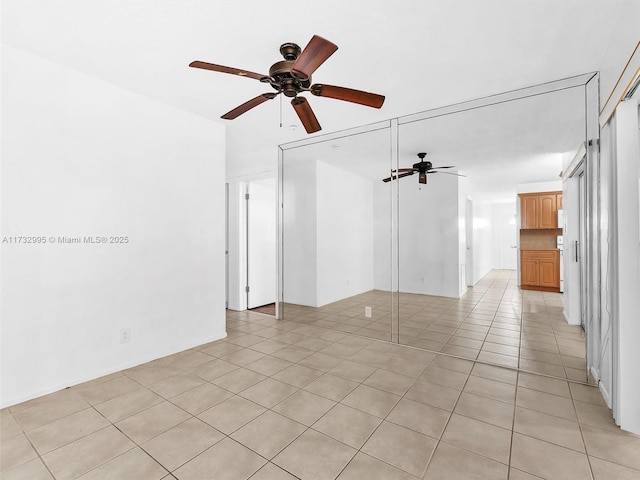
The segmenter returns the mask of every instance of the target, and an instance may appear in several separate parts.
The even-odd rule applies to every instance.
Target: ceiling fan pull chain
[[[280,128],[282,128],[282,96],[280,96]]]

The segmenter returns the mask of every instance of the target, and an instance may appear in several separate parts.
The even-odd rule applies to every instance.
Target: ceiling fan
[[[261,94],[226,113],[221,118],[231,120],[236,118],[251,109],[281,94],[292,98],[291,102],[307,133],[314,133],[322,129],[306,98],[297,95],[304,92],[309,92],[315,96],[331,98],[359,104],[375,108],[381,108],[385,100],[385,96],[348,88],[323,84],[312,84],[312,75],[318,67],[328,59],[338,48],[335,44],[315,34],[303,50],[296,43],[286,43],[280,46],[280,52],[285,59],[275,63],[270,67],[268,75],[252,72],[245,70],[199,61],[190,62],[190,67],[205,69],[255,79],[261,82],[270,84],[275,91]]]
[[[444,173],[451,175],[461,176],[465,177],[465,175],[449,172],[439,172],[440,169],[456,168],[453,166],[449,166],[433,167],[432,162],[423,160],[428,155],[424,152],[421,152],[416,155],[420,158],[420,162],[416,163],[410,168],[401,168],[397,170],[392,170],[392,174],[390,177],[383,179],[383,182],[387,182],[412,175],[418,171],[419,177],[419,184],[427,184],[427,174]]]

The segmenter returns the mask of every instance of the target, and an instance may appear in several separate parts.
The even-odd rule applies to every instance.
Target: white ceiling
[[[314,81],[386,94],[386,104],[379,110],[324,98],[309,98],[325,133],[392,118],[484,96],[594,71],[601,71],[601,93],[606,99],[638,40],[640,4],[637,0],[403,0],[395,2],[376,0],[243,0],[2,0],[2,42],[187,111],[227,125],[227,165],[232,175],[275,169],[278,144],[308,137],[303,128],[287,128],[300,123],[286,98],[282,105],[282,129],[280,125],[280,100],[269,101],[231,122],[218,119],[223,113],[271,88],[254,80],[187,67],[195,59],[266,73],[271,64],[280,60],[279,45],[288,41],[304,46],[314,33],[335,42],[340,49],[315,72]],[[490,127],[465,132],[443,122],[437,126],[449,143],[464,143],[478,155],[479,139],[493,139]],[[521,136],[502,137],[492,142],[494,166],[504,165],[500,153],[516,151],[526,140]],[[447,142],[431,140],[422,148],[433,153],[433,164],[452,163],[445,153]],[[552,144],[557,127],[544,130],[545,140]],[[524,162],[518,168],[521,174],[534,171],[538,164],[530,171]],[[555,117],[547,114],[542,123]],[[462,160],[454,160],[463,170]],[[557,179],[557,170],[549,173]]]
[[[417,152],[427,151],[426,159],[436,166],[452,165],[457,168],[448,171],[466,175],[480,192],[490,192],[492,201],[512,201],[515,197],[515,186],[519,184],[557,180],[562,169],[562,153],[574,154],[584,139],[585,112],[584,86],[577,86],[531,96],[531,88],[521,92],[513,100],[497,102],[471,109],[461,104],[449,115],[439,111],[427,112],[421,120],[401,118],[398,130],[398,161],[400,169],[418,162]],[[284,161],[285,167],[291,162],[321,160],[373,180],[379,180],[390,175],[390,170],[396,168],[393,158],[389,123],[379,122],[368,131],[345,131],[342,136],[331,135],[316,137],[305,146],[298,142],[285,145]],[[411,184],[417,183],[417,176],[401,182]]]

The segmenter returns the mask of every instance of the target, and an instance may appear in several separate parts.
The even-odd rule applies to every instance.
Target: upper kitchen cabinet
[[[521,229],[554,229],[558,228],[557,218],[558,204],[562,205],[562,192],[545,192],[543,193],[536,193],[520,194],[521,210]]]

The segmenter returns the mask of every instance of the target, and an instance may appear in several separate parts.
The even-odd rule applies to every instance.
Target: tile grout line
[[[434,456],[437,449],[440,445],[445,432],[453,416],[455,409],[457,406],[464,390],[471,376],[471,372],[473,369],[473,365],[462,388],[459,393],[455,403],[453,406],[448,418],[437,440],[436,445],[431,454],[422,473],[421,478],[425,478],[424,477],[432,461]],[[475,361],[474,364],[475,367]]]
[[[503,368],[506,368],[527,373],[535,374],[564,380],[575,383],[581,383],[590,385],[587,383],[574,380],[561,377],[523,369],[511,367],[497,363],[476,359],[473,361]],[[406,345],[382,339],[374,339],[375,341],[379,341],[396,345],[402,345],[406,347],[417,348],[426,351],[442,355],[452,356],[456,358],[471,360],[471,359],[454,354],[417,347],[410,345]],[[524,312],[521,312],[520,327],[520,339],[522,336],[523,326],[522,324]],[[504,298],[504,292],[509,289],[508,287],[508,283],[506,283],[502,294],[501,299]],[[348,335],[361,336],[354,333],[342,332]],[[482,294],[484,296],[490,288],[489,288]],[[524,300],[521,304],[524,310]],[[520,360],[520,355],[518,358],[518,363]],[[449,340],[453,335],[451,333]],[[480,298],[476,304],[482,299]],[[372,338],[370,337],[362,337],[365,338]],[[295,320],[288,320],[295,322]],[[456,327],[456,332],[457,330],[459,327]],[[546,304],[545,307],[545,312],[546,311]]]
[[[470,359],[463,357],[457,357],[454,355],[444,353],[440,352],[435,352],[431,351],[436,355],[442,355],[456,358],[460,358],[463,360],[471,362],[475,365],[476,363],[481,364],[487,362],[483,362],[476,359]],[[434,453],[446,429],[446,424],[445,427],[441,433],[439,438],[430,457],[427,462],[427,467],[425,467],[425,471],[431,461]],[[433,361],[437,356],[432,359],[429,362],[423,369],[420,375],[418,375],[411,385],[413,385],[417,382],[419,378]],[[382,369],[383,370],[382,366],[376,367],[370,366],[373,368],[375,368],[374,372],[368,376],[358,384],[360,385],[364,385],[364,381],[377,371]],[[151,392],[154,392],[146,386],[141,384],[133,378],[129,377],[125,374],[122,374],[125,376],[147,390]],[[167,398],[166,398],[161,395],[159,395],[162,399],[170,403],[183,410],[179,405],[177,405],[170,400],[173,398],[175,397]],[[397,406],[397,405],[405,396],[408,391],[411,387],[408,388],[395,405]],[[150,456],[150,457],[156,459],[152,456],[142,448],[143,447],[136,442],[132,442],[137,446],[138,446]],[[497,364],[493,366],[500,368],[509,369],[511,369],[509,367],[502,365]],[[211,381],[204,379],[202,380],[204,380],[203,384],[208,383],[220,387],[218,388],[222,388],[217,385]],[[455,410],[455,407],[458,403],[460,399],[463,390],[461,390],[456,401],[456,405],[455,403],[454,408]],[[239,368],[245,368],[248,370],[253,371],[245,365],[240,365],[234,364]],[[188,370],[183,369],[185,368],[180,367],[180,371],[190,374],[194,374]],[[241,330],[237,330],[243,333],[241,334],[244,335],[251,335],[255,333],[251,332],[245,332]],[[380,424],[381,425],[388,417],[395,406],[391,409],[391,410],[385,417]],[[345,338],[341,338],[343,339],[333,341],[329,346],[336,344],[343,340]],[[371,436],[379,428],[379,424],[369,437],[365,440],[365,444]],[[447,426],[453,414],[452,410],[450,413],[449,411],[449,417],[447,421]],[[212,355],[206,354],[210,356],[215,360],[222,359],[222,357],[216,357]],[[340,358],[342,364],[345,361],[349,360],[342,357],[338,357],[336,358]],[[467,373],[467,378],[465,382],[465,386],[468,381],[470,376],[471,376],[471,371],[468,375]],[[196,415],[187,412],[190,416],[190,418],[197,418]],[[322,348],[321,350],[314,350],[312,354],[310,356],[314,354],[315,353],[321,353]],[[350,335],[354,335],[348,332],[342,332],[340,333],[346,335],[344,336]],[[334,406],[321,417],[317,420],[316,421],[316,422],[334,408],[336,406]],[[322,372],[321,376],[325,375],[329,373],[322,370],[318,370]],[[295,387],[299,389],[296,391],[304,390],[305,385],[301,387]],[[312,426],[308,427],[307,428],[305,424],[306,429],[300,435],[312,428]],[[184,393],[198,387],[193,387],[189,389],[188,389],[181,393]],[[89,404],[87,405],[95,410],[97,410],[94,405]],[[229,437],[231,436],[229,435],[228,435],[223,432],[220,432],[225,436],[222,438]],[[367,347],[362,347],[358,349],[356,353],[366,348]],[[251,349],[251,347],[246,347],[239,345],[239,347],[247,349]],[[573,399],[573,395],[572,393],[572,397],[574,408],[575,410],[575,399]],[[560,379],[570,383],[571,383],[571,381],[567,379]],[[520,369],[516,370],[517,374],[517,378],[519,378],[519,370]],[[542,375],[536,372],[529,372],[536,375]],[[272,378],[273,375],[266,375],[266,378]],[[286,345],[290,346],[294,346],[295,344],[296,343],[292,343]],[[514,418],[512,422],[512,426],[514,421],[515,423],[515,411],[514,413]],[[270,338],[268,337],[261,337],[265,339],[263,340],[267,340]],[[511,437],[513,442],[513,426],[512,428],[512,435]],[[146,409],[140,410],[143,411],[153,407],[151,406],[152,407],[147,407]],[[297,362],[293,363],[296,364],[305,359],[302,359]],[[238,394],[243,392],[239,392],[239,393],[233,395],[236,396],[241,396]],[[21,425],[19,423],[20,429],[24,432]],[[115,423],[109,422],[111,425],[115,426]],[[313,328],[319,328],[326,329],[323,327],[315,327],[315,326]],[[285,397],[280,401],[284,401],[284,400],[289,397]],[[267,354],[263,354],[266,356],[264,357],[273,355]],[[269,463],[273,463],[271,461],[267,459],[268,464]],[[516,381],[516,383],[516,393],[518,386]],[[424,349],[420,349],[418,350],[426,351],[428,351]],[[377,389],[377,387],[370,386],[371,388],[375,388]],[[516,408],[515,401],[514,403],[514,409]],[[384,390],[378,389],[384,392],[387,392]],[[380,340],[373,340],[373,342],[378,341]],[[263,456],[256,452],[255,453],[257,454],[261,456]],[[264,328],[271,328],[266,326],[265,326]],[[552,377],[550,378],[558,378],[556,377],[550,376]],[[358,453],[362,450],[358,449]],[[308,336],[312,337],[312,335],[305,335]],[[341,402],[340,401],[335,403],[337,404]],[[285,446],[280,451],[284,450]],[[312,381],[308,383],[311,383],[315,380],[312,380]],[[252,387],[250,385],[247,389]],[[102,415],[99,411],[97,412],[101,415]],[[124,432],[121,433],[126,436]],[[283,330],[284,333],[287,330]],[[69,416],[68,414],[67,416],[61,418],[63,418]],[[120,431],[122,430],[119,430],[117,426],[116,428]],[[584,435],[583,437],[583,443],[584,441]],[[231,437],[232,440],[237,441],[232,438]],[[355,458],[355,454],[352,459]],[[97,466],[93,468],[98,468],[98,466]],[[278,466],[278,468],[283,468],[279,466]],[[493,323],[494,319],[493,321],[492,319],[492,325]],[[457,331],[459,327],[455,330]],[[290,445],[291,442],[290,443],[286,446]],[[163,468],[165,467],[161,464]],[[307,367],[310,368],[314,368],[312,367]],[[573,382],[576,383],[580,383],[578,382]],[[495,316],[494,314],[494,318],[495,320]],[[521,333],[522,335],[522,331],[521,329]],[[304,335],[306,334],[302,334],[300,335]],[[265,352],[261,352],[259,353],[263,353]],[[189,420],[185,420],[185,422],[187,421]],[[293,442],[295,439],[291,441]],[[38,453],[37,451],[36,449],[36,453]],[[511,452],[510,450],[510,454],[511,456]],[[349,461],[347,465],[350,463]],[[394,468],[398,468],[396,467],[394,466]],[[170,378],[171,376],[167,377]],[[231,342],[230,342],[228,343],[233,343]],[[398,345],[396,344],[395,344],[393,345]],[[282,348],[287,348],[285,347],[284,347]],[[324,348],[329,348],[327,347],[326,347]],[[189,349],[187,350],[192,350],[190,349]],[[274,358],[279,358],[277,357],[276,357]],[[222,375],[220,376],[225,376],[223,375]],[[546,376],[544,375],[543,375],[541,376]],[[198,378],[203,378],[201,377],[200,377]],[[322,378],[320,377],[319,377],[317,378]],[[588,386],[593,386],[591,385],[590,385]],[[105,403],[103,402],[102,402],[100,403]],[[223,403],[221,402],[220,402],[218,403]],[[270,409],[269,409],[267,410],[272,410]],[[185,423],[183,422],[182,422],[180,423]],[[251,423],[249,422],[248,422],[246,423]],[[243,428],[241,427],[240,427],[238,428]],[[314,431],[316,431],[315,428]],[[129,438],[128,435],[127,438]],[[83,437],[82,437],[80,438],[85,438]],[[151,438],[156,438],[154,437],[153,437]],[[331,437],[329,438],[334,438],[332,437]],[[40,456],[39,453],[38,456]],[[116,457],[115,457],[113,458],[118,458]],[[266,458],[264,457],[263,457],[261,458]],[[476,304],[478,303],[477,301]],[[220,378],[218,377],[217,377],[216,378]],[[464,385],[463,388],[464,390]],[[581,431],[582,433],[582,428]],[[26,432],[25,435],[26,437]],[[216,444],[218,443],[217,441]]]
[[[393,408],[386,414],[384,418],[382,418],[380,423],[372,432],[366,439],[361,447],[357,449],[356,455],[354,455],[351,459],[345,466],[341,472],[351,463],[357,454],[357,453],[361,452],[361,449],[366,443],[382,424],[393,410],[395,407],[402,399],[406,393],[418,380],[420,376],[429,365],[435,358],[435,356],[433,360],[432,358],[427,365],[423,368],[421,372],[411,384],[409,387],[396,403],[395,403]],[[380,391],[384,393],[389,393],[394,394],[391,392],[389,392],[385,390],[380,389],[374,386],[368,385],[364,383],[368,378],[376,372],[376,371],[381,370],[387,371],[382,368],[384,364],[382,364],[382,365],[378,367],[374,367],[371,365],[364,365],[376,369],[361,381],[355,383],[358,383],[358,386],[363,385]],[[314,429],[312,424],[311,426],[307,427],[306,430],[299,435],[288,444],[279,451],[279,453],[281,452],[294,441],[307,431],[309,430],[313,430],[323,435],[327,435],[324,433]],[[332,410],[336,407],[335,406],[339,404],[344,405],[350,408],[354,408],[355,407],[350,407],[347,405],[341,403],[341,401],[338,401],[333,407],[326,412],[314,422],[314,424],[318,422]],[[341,441],[332,437],[329,437],[348,447],[353,448],[353,447],[347,444],[345,444]],[[343,361],[340,363],[344,363],[346,361],[353,361],[348,358],[337,357]],[[387,464],[392,466],[394,468],[399,468],[395,466],[390,464],[389,464],[383,460],[376,457],[373,457],[380,461]],[[315,380],[313,380],[302,387],[298,387],[298,391],[300,390],[304,390],[304,388]],[[330,372],[325,372],[321,370],[317,370],[322,372],[322,374],[319,378],[324,375],[328,374]],[[359,353],[358,352],[367,348],[367,346],[358,349],[355,353]],[[285,400],[292,395],[289,395],[281,400],[278,404]],[[343,340],[343,338],[332,343],[333,344],[339,343],[339,342]],[[300,364],[298,363],[302,361],[305,359],[301,359],[295,364]],[[357,388],[357,386],[351,390],[351,392]],[[343,399],[345,398],[350,394],[348,394],[343,397]],[[375,339],[372,343],[372,344],[375,343]],[[270,407],[270,409],[267,409],[273,411]],[[279,413],[274,411],[275,413],[279,414]],[[312,367],[306,367],[309,368],[314,368]],[[356,409],[357,410],[361,411],[362,410]],[[410,430],[415,431],[415,430],[410,429]],[[418,433],[422,433],[417,431],[416,431]],[[390,422],[394,423],[395,426],[395,422]],[[394,372],[390,372],[388,373],[392,373]],[[248,387],[246,388],[250,388],[252,387]],[[285,418],[289,418],[287,417],[285,416]],[[296,420],[290,419],[294,421]],[[405,470],[399,469],[403,471]],[[309,357],[304,357],[307,358]],[[354,362],[357,363],[359,362]],[[343,377],[338,377],[341,378]],[[241,393],[243,392],[238,392]],[[322,397],[325,398],[327,397]],[[379,418],[381,417],[376,417]],[[243,427],[238,427],[241,428]],[[435,447],[434,450],[435,452]]]
[[[384,460],[374,456],[361,451],[362,449],[367,443],[375,433],[386,420],[400,402],[404,399],[406,394],[415,384],[423,373],[428,368],[435,358],[434,356],[425,366],[420,373],[406,390],[397,402],[393,406],[378,425],[369,435],[358,449],[356,454],[352,458],[336,477],[337,478],[344,471],[357,455],[358,453],[362,453],[378,460],[410,475],[414,475],[394,465],[390,464]],[[430,461],[432,456],[436,449],[439,442],[439,440],[437,440],[433,450],[427,462],[427,466]],[[414,432],[419,433],[428,437],[433,438],[429,436],[415,430],[408,428],[410,430]],[[367,385],[371,388],[375,388],[386,393],[392,393],[377,388],[373,386]],[[402,427],[407,428],[402,425],[399,425],[393,422],[389,422],[395,425]],[[376,371],[382,369],[379,366]],[[367,377],[368,378],[376,372],[374,372]],[[359,385],[365,385],[363,382]],[[424,470],[422,475],[424,477]]]
[[[511,476],[512,465],[513,447],[513,443],[515,432],[516,411],[517,405],[517,399],[518,393],[520,372],[517,372],[516,375],[515,392],[514,397],[511,431],[509,451],[509,463],[507,473],[507,480],[510,480]]]
[[[349,407],[350,408],[355,408],[341,403],[341,400],[340,400],[326,412],[319,417],[312,425],[308,426],[307,426],[303,424],[300,424],[307,428],[304,428],[306,429],[293,439],[286,445],[278,451],[274,457],[274,458],[283,451],[302,435],[308,431],[311,430],[334,440],[350,448],[354,448],[350,445],[346,444],[340,440],[334,438],[324,433],[313,428],[313,425],[314,425],[332,411],[338,404]],[[340,475],[348,466],[351,463],[358,453],[360,453],[362,448],[373,435],[382,424],[401,399],[404,398],[404,395],[396,402],[394,406],[386,416],[382,419],[380,423],[371,433],[363,443],[360,447],[361,448],[355,449],[356,453],[353,456],[345,465],[336,477]],[[370,366],[371,368],[375,368],[375,369],[372,373],[365,377],[362,381],[358,382],[354,382],[354,383],[358,383],[358,386],[354,387],[348,394],[343,397],[343,399],[345,398],[352,392],[357,388],[362,385],[370,387],[385,393],[391,393],[366,384],[364,382],[372,375],[377,371],[382,369],[382,365],[379,367],[374,367],[370,365],[366,365],[366,366]],[[400,470],[401,471],[405,471],[397,467],[388,463],[383,460],[376,457],[372,457],[382,462],[392,467]],[[315,381],[315,379],[309,382],[301,387],[297,387],[299,392],[301,390],[308,391],[303,389],[307,386]],[[278,405],[297,392],[295,392],[290,395],[284,398],[274,406]],[[342,362],[340,362],[340,364],[345,362],[346,361],[352,361],[349,359],[343,359],[341,356],[337,358],[341,358]],[[272,410],[273,407],[267,409],[267,411],[271,411],[279,415],[282,415],[278,412]],[[354,353],[357,353],[363,350],[368,347],[364,347],[358,348],[356,352]],[[297,365],[302,361],[309,357],[306,357],[293,364]],[[321,370],[317,370],[323,372],[321,376],[316,378],[320,378],[328,373]],[[331,345],[338,343],[344,339],[342,339],[334,341]],[[284,417],[289,419],[297,423],[300,423],[295,420],[283,415],[284,416]],[[421,373],[421,375],[428,366],[428,363],[423,369]],[[413,385],[417,380],[419,376],[420,375],[418,375],[412,384]],[[275,464],[278,468],[282,468],[279,464]],[[304,366],[307,368],[311,368],[315,370],[313,367],[308,367]],[[242,429],[242,426],[235,430],[238,431],[241,427]],[[433,359],[429,361],[429,365],[433,360]],[[254,419],[249,422],[247,422],[247,424],[254,420],[256,419]],[[271,463],[274,463],[270,461],[272,460],[267,460]],[[240,392],[236,395],[238,395],[243,392]],[[254,452],[259,455],[261,455],[257,452]],[[367,455],[366,453],[362,452],[363,454]],[[324,398],[328,398],[321,395]],[[289,472],[285,469],[288,473],[292,473],[290,472]],[[357,409],[355,410],[362,411],[358,409]],[[348,381],[352,381],[354,380],[350,380]],[[252,387],[248,387],[246,388],[250,388]],[[266,413],[266,411],[262,413]],[[364,412],[362,413],[366,413],[368,412]],[[317,328],[319,327],[314,327]],[[316,353],[318,352],[317,350]],[[357,363],[359,362],[354,362]],[[300,365],[303,366],[305,365]],[[394,372],[389,372],[392,373]],[[341,378],[343,377],[338,377]],[[259,415],[260,416],[263,414]],[[381,417],[376,417],[379,418]],[[405,472],[408,473],[410,472]]]
[[[29,443],[34,452],[36,453],[37,457],[54,479],[55,479],[55,476],[47,464],[44,460],[42,455],[40,453],[36,448],[31,439],[28,435],[26,430],[24,430],[23,426],[13,417],[13,413],[10,411],[7,412],[11,415],[13,421],[16,423],[19,428],[21,433]],[[14,466],[13,468],[1,473],[6,473],[14,469],[24,465],[32,460],[27,460],[27,461],[19,465]]]
[[[595,478],[592,465],[591,460],[584,433],[582,423],[578,414],[578,410],[576,406],[576,399],[574,398],[574,394],[571,388],[569,388],[569,392],[576,417],[578,426],[583,444],[585,449],[585,454],[589,468],[590,476],[590,480],[594,480]]]

